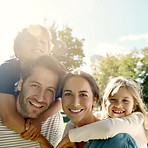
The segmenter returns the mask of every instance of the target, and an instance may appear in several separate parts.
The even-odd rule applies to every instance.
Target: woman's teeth
[[[70,109],[71,112],[77,113],[83,111],[81,109],[79,110],[74,110]]]

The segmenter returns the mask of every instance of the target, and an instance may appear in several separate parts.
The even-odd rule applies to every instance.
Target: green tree
[[[93,71],[94,71],[93,75],[95,79],[96,80],[99,87],[101,91],[101,93],[104,89],[106,85],[109,80],[110,77],[114,77],[118,76],[119,62],[119,60],[117,56],[115,56],[107,54],[106,57],[101,57],[103,56],[96,57],[95,64],[92,65]]]
[[[93,66],[92,64],[93,70],[93,75],[96,80],[101,91],[102,93],[108,81],[111,77],[121,76],[128,77],[129,77],[141,84],[143,93],[143,96],[144,102],[148,104],[148,48],[144,48],[143,50],[140,50],[140,52],[135,51],[135,50],[130,53],[126,55],[121,55],[123,54],[117,55],[108,55],[107,53],[106,57],[96,56],[95,57],[95,63],[93,60]]]
[[[53,52],[52,54],[61,62],[63,63],[68,70],[71,70],[79,67],[83,65],[83,59],[85,56],[83,52],[83,45],[84,39],[79,40],[78,38],[72,36],[72,29],[66,26],[65,26],[63,30],[59,31],[58,32],[54,23],[53,25],[51,25],[50,29],[52,36],[52,41],[54,45]]]
[[[143,50],[142,48],[142,56],[141,63],[142,63],[140,76],[142,88],[143,88],[143,96],[144,100],[148,105],[148,48],[144,48]]]
[[[119,61],[118,65],[119,63],[118,76],[120,76],[129,77],[136,80],[139,76],[140,71],[139,66],[138,64],[141,60],[137,51],[132,51],[132,52],[126,55],[121,55]]]
[[[138,80],[137,79],[139,75],[140,71],[139,72],[138,62],[140,62],[140,58],[138,57],[138,53],[135,51],[134,51],[129,54],[125,55],[120,54],[118,55],[111,55],[107,54],[106,57],[99,57],[97,60],[99,61],[96,63],[92,65],[94,66],[92,66],[94,70],[93,76],[94,76],[100,88],[100,89],[102,93],[106,86],[106,85],[111,77],[115,77],[119,76],[130,77],[134,79],[134,80]]]

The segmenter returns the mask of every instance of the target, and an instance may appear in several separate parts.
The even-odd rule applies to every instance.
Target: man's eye
[[[38,85],[34,84],[33,84],[31,86],[36,88],[40,87]]]
[[[64,96],[70,96],[72,94],[70,93],[65,93]]]
[[[53,94],[55,93],[55,91],[51,89],[48,89],[48,93],[49,92]]]

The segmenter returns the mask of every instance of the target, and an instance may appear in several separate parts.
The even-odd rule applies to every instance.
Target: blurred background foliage
[[[108,54],[104,57],[99,55],[95,55],[91,57],[91,63],[92,74],[94,77],[99,87],[101,92],[103,93],[103,91],[110,78],[118,76],[130,77],[141,85],[143,92],[143,98],[145,103],[148,104],[148,47],[143,48],[145,49],[133,49],[130,53],[126,54],[119,54],[113,55],[110,53]],[[72,31],[72,29],[67,26],[63,27],[63,29],[61,30],[57,30],[57,27],[55,23],[48,27],[51,32],[52,36],[52,41],[54,45],[53,52],[52,50],[52,55],[56,57],[60,62],[64,64],[68,71],[70,71],[77,68],[80,68],[86,64],[84,61],[84,57],[85,57],[84,53],[83,44],[85,40],[83,39],[79,39],[73,36]]]

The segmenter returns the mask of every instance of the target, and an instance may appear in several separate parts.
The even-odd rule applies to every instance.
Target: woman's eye
[[[86,97],[88,96],[86,94],[82,94],[79,96]]]

